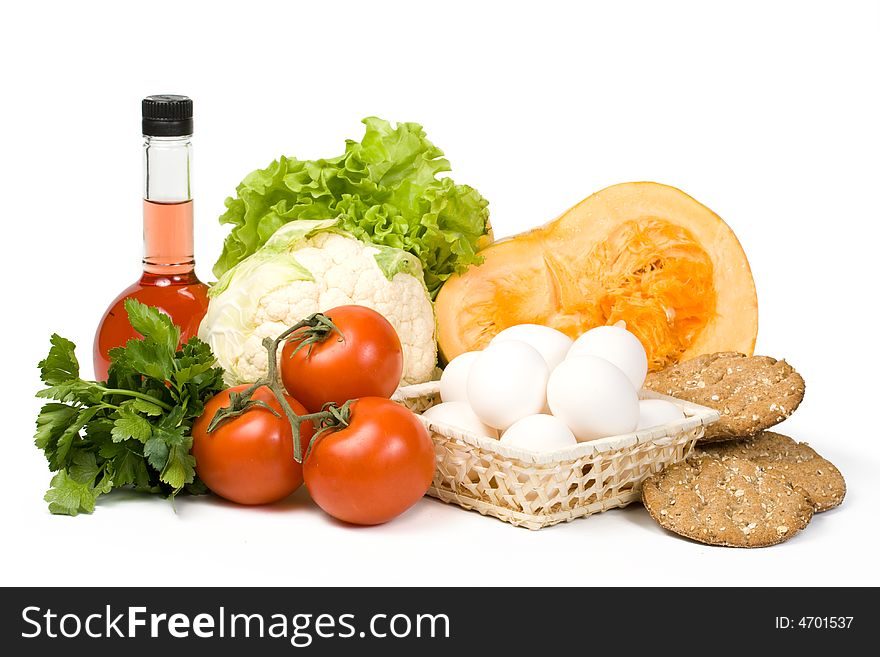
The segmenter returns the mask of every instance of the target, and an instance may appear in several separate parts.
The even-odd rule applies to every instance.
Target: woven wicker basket
[[[718,412],[701,406],[644,390],[640,392],[642,398],[666,399],[678,405],[686,415],[685,419],[647,430],[578,444],[574,447],[546,453],[536,453],[504,445],[497,440],[462,431],[421,417],[434,442],[437,458],[437,467],[429,495],[465,508],[498,518],[513,525],[536,529],[626,505],[638,499],[641,480],[669,464],[685,458],[705,431],[705,426],[719,418]],[[439,383],[432,382],[400,388],[392,398],[419,414],[439,402]]]

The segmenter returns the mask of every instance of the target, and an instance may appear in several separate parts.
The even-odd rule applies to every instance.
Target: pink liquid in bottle
[[[194,270],[192,201],[176,203],[158,203],[144,200],[144,240],[145,246],[144,271],[140,279],[124,290],[110,305],[101,321],[95,339],[93,353],[96,380],[106,380],[109,366],[109,349],[124,345],[127,340],[142,337],[131,327],[123,305],[126,298],[134,298],[145,304],[157,307],[170,316],[173,322],[181,328],[181,343],[198,334],[199,325],[207,310],[207,286],[198,279]]]

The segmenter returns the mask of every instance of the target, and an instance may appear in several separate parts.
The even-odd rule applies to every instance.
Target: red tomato
[[[326,402],[333,402],[340,406],[348,400],[371,396],[389,397],[400,383],[403,367],[403,354],[400,341],[392,325],[378,312],[363,306],[350,305],[335,308],[324,313],[337,327],[344,336],[344,340],[335,332],[329,334],[323,341],[305,345],[293,355],[301,341],[296,339],[303,331],[295,332],[283,347],[280,363],[281,377],[286,390],[311,412],[318,412]]]
[[[256,390],[252,398],[266,403],[280,414],[278,418],[265,408],[254,407],[239,416],[228,420],[208,434],[207,429],[217,410],[229,405],[230,391],[240,392],[250,386],[241,385],[216,394],[206,405],[205,411],[195,422],[192,430],[193,440],[192,453],[196,460],[196,472],[208,488],[217,495],[234,502],[251,505],[271,503],[287,497],[302,484],[302,466],[294,460],[292,429],[278,401],[268,387],[264,386]],[[311,421],[301,424],[301,443],[304,452],[314,432]],[[287,401],[298,415],[306,414],[305,408],[289,395]]]
[[[304,465],[304,479],[312,498],[324,511],[338,519],[355,524],[370,525],[383,523],[401,514],[417,502],[426,492],[432,480],[435,468],[435,455],[432,442],[425,428],[415,415],[403,406],[384,398],[364,397],[352,403],[349,427],[322,435],[315,443]]]

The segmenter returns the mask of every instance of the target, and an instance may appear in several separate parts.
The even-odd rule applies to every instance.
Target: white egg
[[[440,379],[440,397],[443,402],[450,402],[454,401],[467,402],[467,380],[471,366],[476,359],[480,352],[474,351],[460,354],[446,365]]]
[[[644,429],[658,426],[686,418],[684,412],[675,404],[665,400],[657,399],[648,399],[639,401],[639,421],[636,429]]]
[[[521,418],[541,412],[546,402],[546,387],[549,375],[549,368],[539,352],[524,342],[516,341],[504,341],[491,345],[481,352],[471,366],[467,384],[468,399],[471,407],[482,422],[497,429],[504,430]]]
[[[636,428],[639,417],[639,402],[637,393],[629,379],[621,369],[604,359],[594,356],[575,356],[565,360],[554,370],[549,379],[547,389],[547,400],[552,413],[566,424],[580,442],[631,432]]]
[[[549,451],[577,445],[577,441],[574,435],[562,420],[551,415],[543,414],[537,414],[520,419],[508,428],[503,434],[500,440],[503,444],[539,452]]]
[[[541,354],[551,371],[565,358],[573,342],[571,338],[559,331],[550,327],[536,324],[520,324],[504,329],[491,340],[490,345],[503,341],[516,340],[529,344]]]
[[[483,424],[466,402],[458,401],[440,403],[426,410],[422,414],[426,419],[442,423],[461,430],[492,438],[498,438],[498,430]]]
[[[635,389],[639,390],[644,383],[647,372],[647,356],[644,348],[636,336],[621,326],[600,326],[589,330],[575,340],[566,357],[584,356],[588,355],[602,358],[612,363],[621,369],[627,375]]]

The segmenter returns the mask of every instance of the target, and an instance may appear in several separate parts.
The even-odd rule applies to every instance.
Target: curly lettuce
[[[479,239],[490,232],[488,203],[473,187],[455,184],[449,177],[437,178],[437,174],[451,170],[442,151],[430,142],[419,123],[399,123],[394,129],[389,122],[373,117],[362,120],[367,129],[361,142],[346,140],[345,154],[331,159],[309,160],[282,157],[265,168],[250,173],[237,188],[237,195],[226,199],[226,210],[219,222],[233,226],[213,271],[218,278],[263,245],[279,227],[292,221],[337,219],[339,228],[365,242],[407,251],[421,260],[426,286],[433,300],[446,278],[482,261],[477,254]]]

